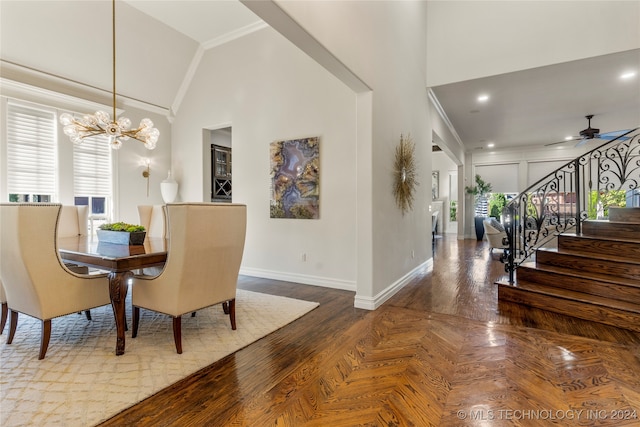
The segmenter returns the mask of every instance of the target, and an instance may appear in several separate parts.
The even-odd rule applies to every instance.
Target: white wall
[[[176,178],[180,183],[180,199],[186,201],[201,201],[203,196],[203,144],[210,145],[210,139],[203,140],[203,129],[217,128],[221,124],[232,127],[233,171],[233,202],[248,204],[247,236],[241,272],[246,274],[355,290],[356,274],[356,171],[354,167],[356,160],[356,97],[353,92],[272,29],[267,28],[222,46],[206,51],[173,124],[173,165]],[[270,192],[270,168],[269,145],[272,141],[313,136],[320,137],[320,218],[315,220],[271,219],[269,210]],[[302,261],[302,254],[306,254],[306,261]]]
[[[358,250],[361,254],[370,251],[369,259],[359,258],[356,306],[370,308],[377,306],[404,283],[404,279],[431,259],[431,217],[429,210],[431,199],[430,179],[431,173],[431,132],[425,76],[426,71],[426,2],[311,2],[277,1],[287,14],[367,85],[371,88],[371,177],[371,211],[363,214],[371,216],[371,230],[359,228],[363,232],[358,237]],[[418,167],[418,180],[422,183],[416,194],[413,211],[403,215],[396,205],[392,191],[392,172],[394,151],[401,134],[410,134],[415,142]],[[367,153],[358,152],[359,159]],[[358,185],[366,185],[364,178]]]
[[[640,44],[640,2],[636,1],[428,1],[428,86],[434,86],[548,65],[639,48]]]

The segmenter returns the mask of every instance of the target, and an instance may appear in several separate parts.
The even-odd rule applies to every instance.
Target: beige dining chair
[[[88,226],[89,207],[85,205],[62,205],[60,212],[57,229],[57,238],[61,238],[87,236]],[[73,263],[65,262],[65,266],[74,272],[80,274],[89,274],[89,268],[85,266],[80,266]],[[89,310],[86,313],[88,319],[91,320]]]
[[[162,238],[166,238],[166,223],[164,205],[138,205],[139,225],[144,226],[147,233],[147,237]]]
[[[6,323],[8,315],[8,306],[6,296],[3,285],[0,279],[0,302],[1,306],[0,323],[0,334],[2,334],[4,330]]]
[[[246,229],[246,206],[239,204],[215,203],[180,203],[166,205],[167,221],[169,233],[169,242],[167,259],[164,269],[158,277],[134,276],[132,288],[133,324],[132,337],[136,338],[140,319],[140,307],[169,315],[173,318],[174,341],[177,353],[182,354],[181,331],[181,316],[223,302],[223,308],[230,317],[231,329],[236,330],[235,310],[236,286],[244,248]]]
[[[70,205],[64,205],[61,207],[57,230],[57,237],[60,238],[80,236],[86,236],[88,231],[89,206],[84,205],[80,206]]]
[[[167,235],[167,225],[164,205],[138,205],[139,225],[145,226],[146,233],[146,237],[151,239],[158,238],[164,239]],[[152,276],[156,276],[161,273],[163,266],[155,266],[153,267],[148,267],[138,271],[138,274]],[[148,243],[151,245],[151,249],[154,250],[154,241],[152,240]]]
[[[108,280],[106,275],[84,276],[75,273],[65,267],[58,254],[56,234],[61,204],[25,204],[9,203],[0,205],[0,229],[2,237],[0,244],[0,276],[5,290],[10,318],[10,328],[7,343],[11,345],[16,331],[19,312],[43,321],[39,359],[43,359],[47,351],[51,333],[52,319],[64,315],[81,312],[96,307],[110,304]]]

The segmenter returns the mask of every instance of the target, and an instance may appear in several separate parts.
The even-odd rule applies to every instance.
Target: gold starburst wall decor
[[[415,187],[420,184],[417,180],[417,167],[415,159],[415,145],[410,136],[405,137],[401,134],[399,145],[396,147],[394,167],[394,185],[393,190],[396,202],[401,210],[403,215],[413,208],[413,204]]]

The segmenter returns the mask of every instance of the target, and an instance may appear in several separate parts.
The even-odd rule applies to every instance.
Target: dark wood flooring
[[[612,327],[509,304],[498,304],[495,280],[504,274],[503,265],[489,255],[486,243],[438,236],[436,240],[433,270],[417,278],[376,311],[353,309],[354,294],[350,292],[242,276],[240,288],[320,302],[319,307],[291,324],[204,369],[106,421],[102,426],[465,426],[581,426],[585,425],[640,426],[640,334]]]

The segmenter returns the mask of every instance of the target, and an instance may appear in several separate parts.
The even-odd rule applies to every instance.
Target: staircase
[[[581,233],[562,233],[558,235],[557,249],[539,248],[535,249],[535,261],[526,261],[518,266],[516,279],[511,284],[507,280],[498,282],[498,300],[520,304],[600,323],[640,332],[640,208],[609,208],[609,220],[589,220],[582,222]]]

